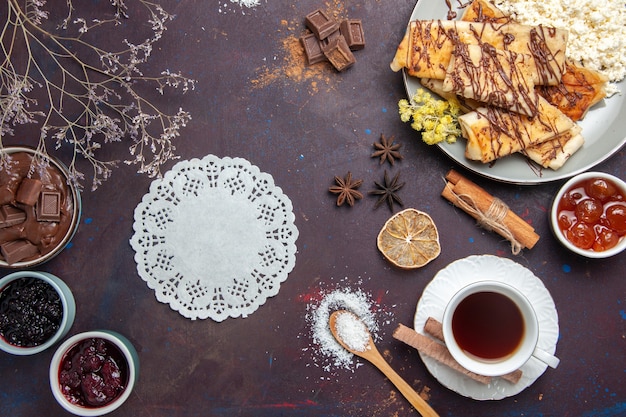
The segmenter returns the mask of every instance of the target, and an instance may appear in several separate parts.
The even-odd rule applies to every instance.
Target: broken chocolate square
[[[323,49],[325,55],[334,67],[339,71],[343,71],[353,65],[356,61],[353,54],[350,50],[344,37],[341,36],[331,43],[327,47]]]
[[[37,204],[37,210],[36,212],[38,221],[58,222],[61,218],[60,211],[61,213],[61,194],[57,191],[42,191]]]
[[[4,228],[12,226],[23,223],[26,219],[26,213],[23,211],[13,206],[9,205],[2,205],[0,208],[0,228]]]
[[[4,243],[5,244],[0,245],[0,251],[6,262],[10,265],[34,256],[40,252],[37,247],[27,240],[21,240],[16,240]]]
[[[321,62],[327,60],[321,48],[320,42],[316,35],[311,33],[304,36],[300,38],[302,44],[304,48],[306,58],[309,65],[312,65],[316,63]]]
[[[359,50],[364,48],[365,44],[364,33],[361,20],[357,19],[343,19],[340,24],[340,29],[341,33],[346,39],[347,44],[351,50]]]
[[[327,16],[322,10],[319,9],[312,12],[305,16],[305,23],[308,28],[316,35],[319,40],[325,39],[329,35],[339,29],[339,23],[332,19]]]
[[[21,203],[27,206],[34,206],[38,199],[42,188],[42,184],[40,180],[28,178],[24,178],[21,182],[19,187],[15,198],[17,202]]]
[[[338,28],[337,30],[328,35],[326,38],[319,41],[322,50],[326,48],[332,43],[342,36],[341,32]]]

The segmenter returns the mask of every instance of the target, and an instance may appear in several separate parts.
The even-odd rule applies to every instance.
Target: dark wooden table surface
[[[443,416],[616,416],[626,414],[626,254],[603,260],[588,260],[574,256],[561,247],[549,231],[548,209],[561,182],[524,186],[504,184],[480,177],[455,164],[436,148],[425,145],[397,115],[397,101],[405,96],[401,75],[390,70],[389,64],[416,1],[261,0],[259,5],[249,8],[232,1],[164,0],[163,7],[176,15],[152,56],[146,72],[170,68],[199,81],[194,92],[153,97],[164,108],[189,110],[194,118],[176,142],[182,160],[212,155],[245,158],[271,176],[292,202],[298,231],[296,265],[278,293],[247,318],[190,321],[157,300],[152,290],[139,278],[129,240],[132,235],[133,211],[153,181],[122,164],[96,192],[84,191],[81,223],[70,247],[39,269],[54,273],[70,284],[77,302],[77,315],[71,334],[103,327],[121,332],[134,342],[142,362],[139,383],[127,403],[110,415],[146,417],[243,416],[393,416],[418,415],[382,374],[367,363],[352,370],[336,369],[329,372],[314,365],[317,354],[306,317],[308,301],[321,288],[361,289],[372,296],[391,316],[380,323],[378,346],[392,366]],[[548,369],[535,383],[517,395],[498,401],[475,401],[448,390],[430,375],[415,350],[393,339],[392,334],[399,322],[411,326],[420,294],[436,273],[451,262],[474,254],[490,254],[510,258],[529,269],[545,283],[558,309],[560,334],[556,351],[562,362],[556,370]],[[338,207],[328,189],[335,175],[343,176],[349,171],[365,182],[361,190],[368,192],[386,169],[407,181],[400,194],[405,206],[427,211],[439,227],[442,255],[423,268],[407,272],[393,268],[376,249],[376,235],[391,213],[385,205],[374,210],[375,198],[367,196],[353,207]],[[440,197],[444,174],[453,167],[501,199],[537,230],[541,237],[536,246],[515,256],[502,238],[477,227],[475,221]],[[357,64],[340,74],[326,64],[306,67],[296,41],[304,32],[304,16],[318,7],[342,17],[362,19],[367,47],[355,54]],[[54,400],[48,386],[48,368],[53,349],[28,358],[0,354],[0,416],[67,416]],[[381,134],[395,137],[405,158],[393,166],[381,165],[369,156]],[[623,149],[595,169],[626,178]],[[26,129],[4,143],[29,143]],[[129,22],[115,31],[143,30]]]

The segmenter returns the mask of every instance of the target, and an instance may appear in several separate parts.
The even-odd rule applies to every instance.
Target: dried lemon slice
[[[397,213],[388,220],[378,234],[377,243],[378,248],[385,257],[396,266],[405,269],[410,269],[422,267],[437,257],[441,250],[437,228],[429,214],[410,208]]]

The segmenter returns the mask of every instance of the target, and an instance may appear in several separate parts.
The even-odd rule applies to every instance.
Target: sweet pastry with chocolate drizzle
[[[535,89],[533,74],[532,56],[498,49],[487,43],[476,45],[457,42],[443,83],[443,91],[452,92],[458,95],[529,116],[533,116],[537,113],[539,96]]]
[[[535,117],[530,117],[491,106],[481,107],[472,112],[459,116],[459,121],[463,135],[467,140],[465,156],[471,160],[476,160],[486,163],[494,160],[523,150],[528,147],[540,144],[573,128],[576,124],[556,108],[548,103],[545,99],[540,98],[538,102],[538,111]]]
[[[565,30],[541,26],[530,26],[509,22],[505,24],[482,22],[431,20],[416,20],[410,22],[405,35],[398,47],[391,64],[391,69],[395,71],[406,69],[408,75],[423,78],[444,79],[451,59],[455,50],[456,43],[461,42],[469,44],[489,44],[497,49],[531,55],[533,70],[535,85],[557,85],[565,68],[565,49],[569,32]]]
[[[541,26],[532,27],[518,24],[486,0],[476,0],[465,10],[461,21],[417,20],[410,23],[404,38],[398,47],[390,67],[395,71],[404,69],[409,76],[419,77],[422,85],[446,99],[455,101],[466,114],[459,118],[463,136],[468,140],[465,154],[468,159],[488,163],[513,153],[521,153],[543,167],[558,170],[584,143],[581,128],[574,123],[582,119],[589,109],[605,97],[606,77],[565,60],[565,50],[568,37],[568,31]]]

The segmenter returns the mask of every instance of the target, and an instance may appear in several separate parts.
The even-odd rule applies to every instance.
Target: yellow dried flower
[[[456,102],[438,99],[434,97],[427,91],[423,89],[418,89],[412,98],[410,103],[407,99],[401,99],[398,104],[400,118],[403,122],[407,122],[411,121],[411,127],[417,131],[421,131],[423,141],[431,145],[445,141],[449,143],[454,143],[457,137],[461,135],[461,131],[458,122],[458,116],[460,112],[460,108]]]
[[[435,120],[431,118],[427,119],[423,122],[423,129],[429,131],[435,130],[437,128],[438,124],[437,120]]]

